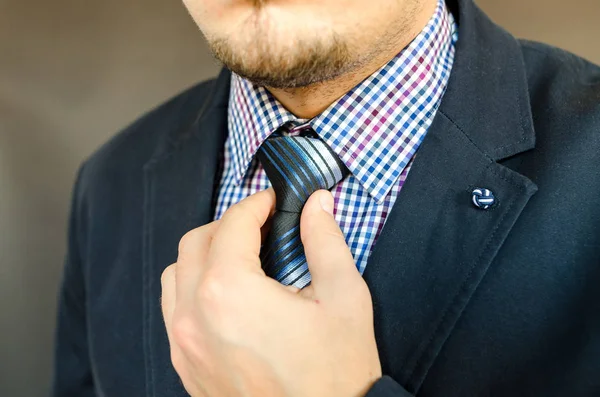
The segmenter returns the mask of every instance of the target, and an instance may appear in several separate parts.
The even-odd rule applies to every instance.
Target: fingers
[[[210,247],[214,235],[219,226],[220,221],[214,221],[204,226],[191,230],[182,237],[179,243],[178,254],[178,262],[200,262],[206,260],[206,254]]]
[[[299,294],[297,293],[301,292],[300,288],[290,285],[286,285],[288,286],[283,286],[284,289],[294,294]]]
[[[174,267],[178,267],[174,273],[177,299],[183,302],[187,299],[193,299],[202,276],[209,267],[209,256],[216,250],[215,257],[219,258],[219,263],[229,263],[236,265],[249,262],[238,258],[251,258],[260,265],[255,269],[261,273],[259,255],[261,236],[266,233],[265,228],[260,229],[274,209],[274,191],[270,189],[247,198],[227,211],[222,219],[192,230],[180,239],[178,260]],[[217,234],[220,234],[219,243],[215,244]]]
[[[269,234],[272,227],[272,218],[270,217],[266,222],[261,229],[261,244],[264,244]]]
[[[162,293],[161,300],[161,306],[164,320],[169,340],[171,340],[171,326],[173,314],[176,303],[176,265],[169,265],[163,272],[161,278]]]
[[[324,291],[330,291],[348,286],[348,282],[355,282],[357,278],[360,279],[353,257],[345,241],[344,237],[333,216],[333,198],[330,192],[321,190],[311,196],[304,207],[301,218],[301,235],[309,268],[312,278],[313,293],[317,295]]]
[[[174,266],[178,267],[174,272],[176,284],[177,296],[181,301],[192,296],[195,291],[197,283],[205,270],[207,266],[207,257],[215,232],[219,227],[220,221],[216,221],[206,225],[192,230],[182,237],[179,244],[179,253],[177,262]]]
[[[224,214],[219,227],[213,238],[210,255],[211,258],[218,258],[218,263],[211,263],[218,266],[232,265],[238,267],[243,266],[254,271],[260,270],[260,262],[259,257],[261,241],[261,229],[274,210],[275,204],[275,195],[273,189],[267,189],[245,199],[233,206]]]
[[[299,291],[298,294],[299,295],[304,298],[308,299],[313,300],[315,299],[315,295],[314,288],[312,284],[310,284]]]
[[[177,270],[177,265],[174,264],[167,267],[163,272],[161,278],[162,293],[161,300],[161,306],[171,353],[171,360],[173,365],[181,377],[189,378],[186,369],[189,365],[189,361],[185,360],[185,356],[173,335],[173,316],[177,302],[176,286]],[[197,392],[202,392],[202,396],[206,396],[204,389]],[[193,395],[201,395],[196,393]]]

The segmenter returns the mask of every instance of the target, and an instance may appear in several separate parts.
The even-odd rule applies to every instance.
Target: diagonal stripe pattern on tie
[[[261,255],[262,266],[266,274],[285,285],[292,285],[301,288],[309,284],[311,280],[300,236],[300,217],[302,209],[311,194],[320,189],[329,190],[348,174],[347,168],[325,142],[317,138],[302,136],[285,136],[273,135],[264,142],[257,155],[276,193],[276,210],[272,220],[271,230],[262,248]]]

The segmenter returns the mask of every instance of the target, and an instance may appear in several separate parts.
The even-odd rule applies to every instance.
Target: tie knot
[[[272,136],[263,143],[257,155],[275,191],[277,200],[277,210],[281,211],[299,213],[311,194],[320,189],[330,190],[334,186],[348,174],[348,170],[338,157],[325,142],[317,138],[301,136]]]

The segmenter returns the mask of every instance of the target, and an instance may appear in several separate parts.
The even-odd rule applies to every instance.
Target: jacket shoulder
[[[600,111],[600,66],[572,53],[565,50],[542,43],[526,40],[520,40],[527,73],[532,100],[542,100],[542,94],[547,94],[548,100],[565,105],[571,104],[588,105],[590,110]]]
[[[567,51],[548,45],[531,41],[521,40],[521,46],[527,74],[531,107],[538,138],[544,138],[545,131],[556,134],[569,134],[570,138],[596,145],[600,145],[600,67],[593,63]]]
[[[119,132],[97,150],[83,163],[81,174],[81,180],[84,185],[115,181],[119,176],[141,172],[145,164],[150,160],[161,143],[169,138],[172,134],[190,127],[196,119],[210,97],[216,78],[201,82],[178,94],[145,114]]]

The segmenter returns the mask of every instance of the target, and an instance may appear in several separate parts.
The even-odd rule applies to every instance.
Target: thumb
[[[333,216],[334,201],[330,192],[325,190],[319,190],[312,195],[304,206],[301,217],[300,231],[308,265],[312,278],[312,284],[314,292],[317,296],[337,290],[348,287],[348,283],[353,283],[360,278],[356,265],[342,233]]]

